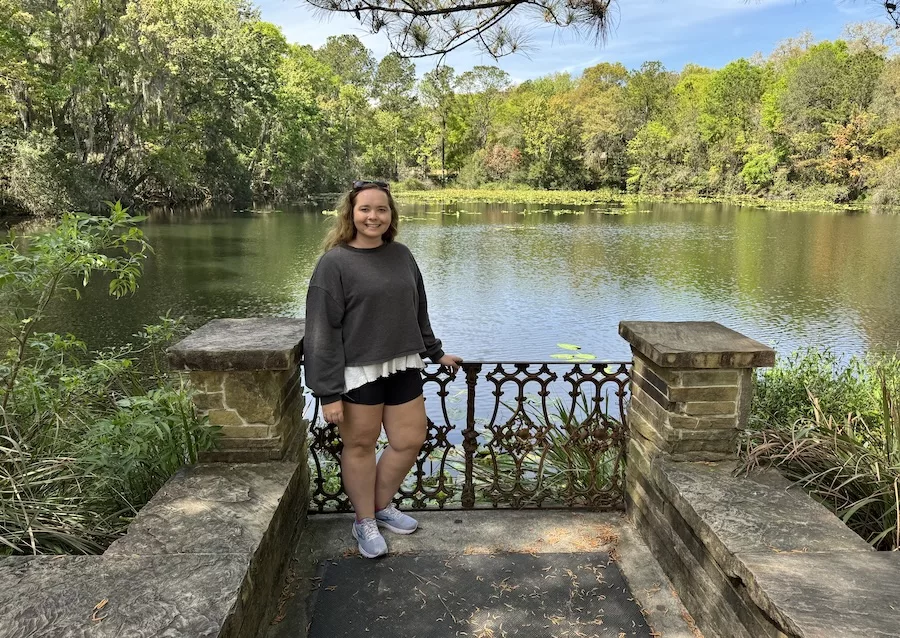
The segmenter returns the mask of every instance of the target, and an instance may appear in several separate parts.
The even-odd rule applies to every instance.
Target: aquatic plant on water
[[[835,211],[864,210],[870,206],[863,202],[840,204],[825,200],[806,200],[768,199],[750,195],[730,195],[704,196],[688,194],[657,195],[644,193],[635,194],[612,189],[601,189],[590,191],[546,190],[526,188],[504,189],[469,189],[448,188],[428,190],[392,190],[397,202],[446,203],[478,202],[483,203],[511,203],[585,206],[611,203],[634,206],[641,203],[658,202],[678,204],[722,203],[731,205],[765,209],[808,211],[812,210]],[[624,214],[630,212],[640,212],[633,208],[628,209],[604,207],[592,210],[609,214]]]

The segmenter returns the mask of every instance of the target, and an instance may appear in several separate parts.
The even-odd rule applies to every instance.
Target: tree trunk
[[[442,123],[441,146],[441,182],[442,186],[446,186],[445,152],[446,140],[446,116],[442,114]]]

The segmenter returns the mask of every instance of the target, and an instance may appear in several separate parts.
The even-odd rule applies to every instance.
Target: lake
[[[548,360],[560,343],[573,344],[602,360],[629,360],[628,345],[616,334],[619,320],[713,320],[786,353],[803,346],[829,347],[842,354],[898,350],[900,330],[900,217],[855,213],[788,212],[730,205],[649,203],[610,209],[603,207],[463,203],[457,205],[403,204],[399,239],[410,247],[419,262],[427,287],[432,325],[448,351],[470,360]],[[147,262],[138,293],[120,301],[106,296],[106,286],[98,280],[78,301],[69,298],[54,306],[50,328],[74,332],[93,348],[123,343],[144,324],[169,311],[194,328],[215,317],[303,316],[307,284],[319,254],[319,245],[333,218],[321,213],[330,203],[240,213],[225,207],[153,213],[143,227],[155,253]]]

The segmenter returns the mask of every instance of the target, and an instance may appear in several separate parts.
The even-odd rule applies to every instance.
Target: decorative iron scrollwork
[[[622,506],[626,437],[625,411],[631,363],[587,363],[465,362],[460,373],[452,374],[445,367],[432,367],[423,372],[429,433],[411,474],[394,500],[406,509],[496,507],[581,507],[610,509]],[[317,404],[309,421],[309,455],[312,484],[310,512],[351,511],[340,477],[341,444],[336,427],[320,419]]]

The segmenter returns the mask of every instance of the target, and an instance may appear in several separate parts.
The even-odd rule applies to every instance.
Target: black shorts
[[[375,380],[342,395],[342,399],[351,403],[367,405],[400,405],[415,399],[423,393],[423,382],[420,370],[416,368],[410,368]]]

